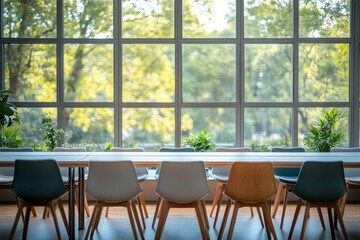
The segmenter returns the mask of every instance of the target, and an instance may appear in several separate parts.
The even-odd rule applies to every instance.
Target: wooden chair
[[[205,164],[201,161],[163,161],[161,164],[158,184],[156,190],[157,195],[162,199],[162,207],[160,211],[160,216],[155,238],[157,240],[161,239],[162,234],[170,208],[194,208],[197,216],[202,238],[203,239],[210,239],[208,228],[207,218],[205,208],[204,197],[208,195],[209,191],[205,169]]]
[[[230,209],[232,204],[234,204],[234,209],[227,238],[231,240],[239,208],[244,207],[258,207],[262,209],[265,226],[268,237],[270,240],[271,234],[275,240],[277,238],[270,214],[269,207],[267,201],[276,193],[276,188],[272,162],[234,162],[231,167],[229,178],[225,190],[224,195],[229,198],[226,207],[218,238],[220,240],[222,239]]]
[[[342,215],[339,208],[338,201],[343,197],[346,192],[346,186],[343,167],[343,162],[339,161],[307,161],[303,163],[298,180],[293,190],[294,195],[299,198],[289,234],[288,239],[291,239],[301,207],[304,203],[306,207],[304,215],[300,239],[305,239],[305,232],[308,220],[310,208],[313,207],[326,207],[328,211],[328,215],[332,239],[335,239],[335,233],[331,210],[334,209],[334,212],[339,221],[343,233],[344,239],[347,239],[347,235]]]
[[[212,217],[213,212],[216,206],[216,212],[214,220],[213,227],[215,228],[220,210],[221,205],[223,197],[223,195],[229,175],[230,169],[230,167],[216,167],[212,169],[212,173],[211,174],[214,179],[218,182],[212,205],[211,211],[209,216]],[[214,152],[252,152],[251,148],[245,147],[238,148],[234,148],[216,147]],[[261,213],[258,207],[257,210],[261,225],[264,227],[263,221],[261,217]],[[251,216],[253,217],[253,211],[252,207],[250,208],[251,212]]]
[[[141,191],[137,177],[134,164],[130,161],[99,161],[89,160],[89,170],[87,190],[88,194],[96,200],[96,204],[93,211],[88,228],[86,232],[85,239],[92,238],[95,230],[98,226],[100,220],[103,207],[115,206],[119,207],[121,206],[127,209],[130,222],[133,233],[134,239],[138,239],[138,234],[134,222],[134,217],[141,239],[144,239],[144,235],[140,223],[135,203],[137,198],[142,191]]]
[[[138,197],[139,210],[141,218],[142,218],[143,227],[146,228],[145,220],[144,217],[144,213],[146,218],[148,218],[148,213],[143,192],[141,192]],[[136,172],[139,183],[143,182],[144,181],[148,178],[148,169],[145,167],[136,167]],[[145,152],[144,148],[139,147],[133,148],[123,148],[113,147],[110,152]],[[105,216],[108,217],[109,207],[107,207]]]

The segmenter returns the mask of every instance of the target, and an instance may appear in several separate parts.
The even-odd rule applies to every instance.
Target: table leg
[[[78,220],[79,230],[83,230],[84,228],[84,196],[85,192],[84,185],[84,167],[79,167],[78,170],[78,174],[79,178],[78,187],[79,204],[78,211]]]
[[[69,239],[71,240],[75,240],[75,215],[74,213],[75,197],[74,193],[75,189],[75,172],[74,167],[69,167],[69,176],[68,174],[69,180],[69,203],[68,207],[69,229]]]

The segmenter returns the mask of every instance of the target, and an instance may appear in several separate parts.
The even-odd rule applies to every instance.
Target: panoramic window
[[[247,146],[256,151],[268,151],[274,146],[287,147],[300,145],[309,125],[320,118],[325,111],[335,107],[345,115],[341,123],[346,126],[347,134],[344,146],[359,145],[360,133],[351,128],[360,123],[359,89],[351,89],[358,86],[359,74],[353,67],[360,65],[354,51],[360,40],[355,38],[355,15],[360,13],[351,0],[212,0],[185,0],[180,2],[172,0],[102,0],[50,0],[38,1],[4,0],[0,6],[2,15],[0,44],[2,79],[0,88],[13,90],[10,100],[19,108],[20,129],[24,146],[37,146],[43,140],[40,132],[43,119],[49,116],[63,132],[60,145],[69,146],[85,146],[94,151],[104,151],[109,146],[132,147],[143,147],[148,151],[158,151],[160,147],[184,147],[183,139],[192,133],[199,134],[205,128],[217,146],[239,147]]]

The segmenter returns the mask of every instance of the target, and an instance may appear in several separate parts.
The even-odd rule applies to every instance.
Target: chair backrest
[[[274,168],[274,174],[280,176],[298,176],[299,174],[300,168]],[[305,152],[305,149],[300,147],[294,147],[286,148],[274,147],[273,149],[272,147],[272,152]]]
[[[163,147],[158,151],[163,152],[195,152],[195,149],[191,147],[179,148],[171,148]]]
[[[26,201],[48,201],[56,199],[66,193],[66,190],[64,186],[57,162],[52,159],[48,159],[44,160],[15,160],[15,169],[12,189],[15,193],[17,197]]]
[[[225,194],[231,198],[235,200],[249,203],[253,203],[265,201],[274,195],[276,191],[275,178],[274,179],[273,164],[270,162],[234,162],[231,167],[229,178],[225,190]]]
[[[332,148],[331,147],[330,152],[360,152],[360,147],[347,148],[343,148],[338,147],[334,148]]]
[[[177,203],[189,203],[198,201],[203,198],[209,193],[209,189],[207,180],[206,176],[205,167],[203,161],[162,161],[160,167],[160,172],[156,192],[159,196],[169,201]]]
[[[124,161],[100,161],[90,160],[89,163],[89,172],[87,184],[87,193],[95,199],[100,201],[111,202],[118,202],[127,201],[137,196],[141,191],[137,178],[135,168],[133,162],[128,160]]]
[[[53,152],[86,152],[86,148],[84,147],[76,147],[72,148],[60,147],[55,147],[53,150]],[[60,167],[60,171],[62,176],[68,176],[68,167]],[[78,173],[76,170],[75,172],[76,178],[78,174]],[[85,171],[87,171],[86,169]]]
[[[333,202],[338,200],[345,194],[346,190],[346,184],[344,176],[343,162],[339,161],[307,161],[304,162],[300,171],[299,177],[293,191],[294,194],[300,198],[312,202]]]
[[[233,148],[220,147],[216,147],[215,150],[215,152],[252,152],[252,149],[247,147]],[[212,174],[216,175],[227,176],[228,176],[230,171],[230,167],[214,167],[212,170]]]
[[[344,171],[345,177],[359,177],[360,175],[360,169],[356,168],[345,168]],[[337,148],[332,148],[331,147],[330,152],[360,152],[360,147],[346,148],[341,147],[335,147]]]
[[[145,149],[141,147],[131,148],[125,148],[113,147],[111,150],[111,152],[145,152]],[[148,174],[148,169],[145,167],[136,167],[136,172],[137,176],[139,176]]]
[[[26,148],[0,148],[0,152],[32,152],[34,151],[33,148],[29,147],[24,147]],[[0,175],[11,176],[15,175],[14,174],[14,167],[0,167]]]

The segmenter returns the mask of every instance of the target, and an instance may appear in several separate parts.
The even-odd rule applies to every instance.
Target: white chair
[[[145,213],[145,217],[148,218],[148,214],[147,210],[144,196],[143,192],[139,195],[138,199],[140,215],[141,215],[143,225],[144,229],[146,227],[145,224],[144,216]],[[139,182],[140,183],[146,180],[149,174],[148,169],[145,167],[136,167],[136,170],[137,178]],[[133,148],[123,148],[113,147],[111,150],[111,152],[143,152],[145,151],[144,148],[139,147]],[[106,209],[106,213],[105,216],[108,217],[109,207]],[[143,215],[143,210],[144,212],[144,214]]]
[[[230,167],[215,167],[212,169],[211,176],[218,182],[212,205],[211,211],[209,216],[212,217],[213,212],[216,206],[216,211],[213,226],[215,228],[220,210],[221,205],[224,191],[225,191],[226,183],[227,183],[230,171]],[[236,148],[216,147],[214,152],[252,152],[251,148],[245,147]],[[261,225],[264,227],[263,220],[262,220],[259,208],[257,208],[257,210],[259,217]],[[251,212],[251,216],[253,217],[253,212],[252,208],[250,208]]]
[[[155,239],[161,239],[161,237],[169,211],[170,207],[191,208],[195,208],[196,213],[200,227],[201,233],[203,239],[210,239],[208,229],[209,228],[205,209],[204,197],[209,194],[209,191],[204,163],[201,161],[163,161],[160,167],[160,171],[158,183],[156,190],[157,195],[162,199],[162,206],[160,210],[160,216],[158,226],[156,232]]]
[[[134,239],[138,239],[138,237],[134,222],[134,218],[142,240],[144,237],[143,231],[142,231],[135,204],[136,199],[142,192],[139,185],[134,165],[131,161],[97,161],[91,160],[89,163],[89,173],[88,178],[87,193],[96,200],[96,202],[85,237],[85,239],[88,239],[90,233],[90,239],[92,239],[94,232],[98,225],[100,220],[103,207],[114,206],[121,206],[127,209],[133,233]]]
[[[67,148],[61,147],[55,147],[53,150],[53,152],[86,152],[86,148],[84,147]],[[61,175],[65,185],[68,189],[69,186],[68,169],[67,167],[60,167],[60,169]],[[90,217],[90,212],[87,197],[85,193],[84,196],[84,207],[87,217]],[[79,200],[78,195],[79,194],[75,194],[75,201],[78,208],[79,205]],[[87,178],[87,168],[85,168],[85,180],[84,178],[85,182]],[[48,216],[48,212],[44,210],[43,217]],[[77,193],[78,191],[78,187],[79,186],[75,185],[75,192]],[[78,180],[78,176],[76,174],[76,181]]]

